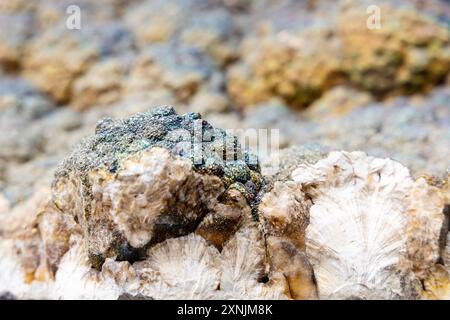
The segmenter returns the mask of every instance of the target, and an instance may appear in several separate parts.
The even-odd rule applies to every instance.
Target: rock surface
[[[207,298],[290,298],[301,299],[339,297],[375,297],[449,299],[449,242],[448,238],[450,133],[449,48],[450,4],[443,0],[316,0],[312,1],[278,0],[244,1],[213,0],[163,1],[82,0],[0,1],[0,270],[0,298],[67,298],[158,299],[174,297]],[[349,262],[348,247],[371,259],[377,253],[397,274],[383,270],[376,264],[369,272],[374,278],[359,281],[374,289],[370,294],[361,285],[332,290],[343,274],[326,265],[318,265],[308,237],[317,225],[316,214],[328,221],[321,206],[329,200],[336,209],[335,225],[322,227],[332,235],[353,234],[345,212],[357,212],[355,223],[368,235],[386,236],[363,221],[385,221],[391,210],[398,219],[385,229],[395,236],[395,253],[375,246],[363,251],[364,236],[350,246],[346,237],[341,238],[339,263],[364,265],[360,258]],[[352,159],[340,172],[331,172],[329,178],[340,182],[333,187],[353,192],[336,199],[328,183],[316,177],[334,150]],[[360,178],[341,179],[349,167],[368,168],[375,162],[397,170],[383,174],[392,178],[409,169],[403,182],[380,186],[377,175],[359,169]],[[68,5],[81,7],[81,30],[66,28]],[[183,286],[178,275],[186,275],[183,265],[201,270],[189,284],[198,283],[199,292]],[[381,9],[381,29],[369,29],[366,24],[375,5]],[[294,182],[291,173],[300,167],[318,186]],[[197,127],[205,139],[199,163],[192,146]],[[374,208],[371,199],[381,204],[395,203],[395,209],[362,211],[357,208]],[[396,200],[375,192],[389,187],[404,198]],[[156,105],[174,105],[178,114],[166,107],[150,114],[147,110]],[[274,153],[259,148],[270,135]],[[246,130],[268,132],[267,136],[245,136]],[[237,159],[224,159],[222,147],[226,146]],[[349,283],[365,273],[350,271]],[[330,281],[324,280],[324,268],[335,274]],[[391,288],[381,285],[380,275],[388,277]],[[370,156],[347,156],[358,149]],[[198,111],[209,123],[199,118]]]
[[[307,255],[313,265],[317,278],[321,298],[342,299],[360,298],[365,299],[414,299],[420,292],[420,282],[440,258],[439,237],[444,225],[444,199],[439,189],[428,185],[424,179],[412,180],[407,169],[394,161],[372,158],[360,152],[346,153],[331,152],[328,157],[312,165],[302,165],[292,173],[294,181],[300,184],[313,203],[310,212],[310,223],[306,233]]]
[[[246,53],[242,62],[230,69],[228,76],[228,89],[236,104],[245,107],[266,101],[273,97],[280,97],[289,105],[298,108],[306,107],[335,85],[341,83],[348,83],[364,90],[378,97],[390,94],[409,94],[426,90],[431,86],[441,83],[445,78],[450,68],[450,61],[448,57],[450,34],[447,27],[437,21],[410,10],[393,8],[387,5],[380,7],[381,29],[369,29],[366,25],[368,18],[365,6],[347,6],[343,5],[336,9],[336,15],[328,14],[329,24],[318,28],[307,27],[302,30],[287,30],[276,27],[276,11],[272,11],[272,16],[265,21],[271,27],[267,33],[251,35],[243,42],[241,50]],[[296,7],[292,2],[286,6]]]
[[[233,137],[210,125],[196,114],[177,115],[171,107],[161,107],[117,122],[107,119],[98,123],[95,135],[87,138],[66,159],[56,172],[52,188],[40,191],[37,196],[0,218],[0,275],[0,291],[9,292],[18,298],[115,299],[126,296],[160,299],[324,299],[334,298],[391,299],[442,298],[448,296],[447,236],[448,230],[448,185],[421,178],[413,181],[407,168],[394,161],[370,157],[361,152],[327,152],[323,150],[293,148],[289,154],[298,162],[282,163],[277,174],[266,180]],[[194,138],[196,122],[203,131],[202,161],[196,163]],[[233,142],[232,160],[220,151],[229,141]],[[179,130],[186,130],[187,135],[179,135]],[[215,166],[207,166],[213,160]]]
[[[317,297],[314,273],[304,254],[304,237],[308,206],[295,197],[295,184],[275,185],[272,192],[265,195],[258,210],[260,195],[265,183],[259,171],[259,165],[250,161],[252,157],[241,149],[235,138],[211,126],[198,115],[191,113],[179,117],[171,107],[160,107],[118,122],[106,119],[98,123],[95,135],[84,140],[64,162],[56,172],[50,201],[37,199],[33,205],[41,209],[27,214],[24,207],[4,218],[17,221],[2,231],[0,265],[6,276],[15,267],[14,277],[0,280],[2,290],[10,290],[20,298],[116,298],[122,294],[141,295],[158,299],[171,298],[205,299],[218,298],[298,298],[309,299]],[[29,228],[16,227],[21,219],[29,219]],[[275,200],[279,192],[291,194],[280,202]],[[72,282],[78,282],[82,279],[82,284],[77,284],[78,290],[68,290]],[[201,140],[195,141],[199,124]]]

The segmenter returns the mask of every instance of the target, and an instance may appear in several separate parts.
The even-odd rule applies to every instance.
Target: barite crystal
[[[440,255],[439,240],[445,219],[443,211],[445,202],[441,190],[428,184],[423,178],[414,181],[409,174],[409,170],[397,162],[387,159],[377,159],[360,152],[332,152],[325,158],[314,164],[305,164],[296,169],[292,174],[293,178],[310,198],[313,204],[310,210],[310,222],[306,231],[306,253],[312,264],[316,274],[321,298],[332,299],[415,299],[423,293],[420,284],[439,260]]]

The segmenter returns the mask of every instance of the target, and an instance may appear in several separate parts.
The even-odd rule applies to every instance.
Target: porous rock
[[[0,292],[9,292],[18,298],[113,299],[127,297],[162,299],[325,299],[333,298],[357,299],[441,299],[448,296],[448,183],[425,177],[413,179],[407,168],[392,160],[373,158],[361,152],[328,152],[318,147],[296,147],[281,152],[277,161],[264,167],[273,169],[274,174],[266,179],[261,175],[258,162],[240,146],[235,137],[213,127],[193,112],[180,116],[170,107],[160,107],[124,120],[106,119],[98,123],[95,134],[87,138],[69,155],[56,172],[52,189],[43,189],[33,198],[0,218]],[[200,138],[201,149],[193,142]]]
[[[336,14],[330,14],[324,26],[322,17],[315,26],[310,20],[303,28],[295,26],[299,19],[292,19],[296,24],[286,22],[287,26],[278,26],[276,14],[266,19],[268,31],[260,34],[251,34],[245,38],[241,47],[243,59],[228,71],[228,91],[234,102],[241,107],[250,107],[278,96],[293,108],[304,108],[308,106],[335,85],[346,83],[359,88],[378,98],[394,95],[429,91],[433,87],[442,83],[448,73],[450,66],[448,55],[450,36],[447,26],[436,19],[404,7],[380,6],[381,28],[368,28],[366,6],[355,3],[345,6],[331,10]],[[288,3],[287,8],[295,3]],[[314,21],[314,16],[308,18]]]
[[[241,190],[250,204],[263,182],[257,170],[259,164],[247,165],[245,153],[234,139],[221,130],[214,129],[197,114],[178,116],[171,107],[153,109],[151,113],[137,115],[125,121],[104,120],[97,125],[96,135],[85,140],[65,162],[56,175],[54,186],[54,200],[60,209],[73,215],[84,228],[92,261],[99,267],[106,257],[117,256],[119,260],[137,260],[147,246],[160,242],[170,237],[186,235],[195,229],[209,211],[218,211],[210,219],[227,219],[216,199],[228,188],[230,197],[233,189]],[[207,221],[203,221],[200,233],[209,239]],[[225,150],[230,153],[234,160],[227,162],[223,159]],[[230,217],[235,224],[240,223],[240,209],[237,217]],[[194,144],[190,139],[203,139]]]
[[[86,26],[80,30],[67,30],[64,22],[48,30],[32,40],[24,50],[23,67],[23,74],[44,92],[48,94],[59,103],[68,103],[73,97],[73,89],[74,81],[86,72],[93,63],[111,55],[117,54],[125,49],[130,49],[132,45],[132,40],[124,28],[119,23],[108,23],[104,25],[92,25]]]
[[[222,130],[213,128],[197,114],[190,113],[179,117],[171,107],[160,107],[123,121],[104,120],[97,125],[96,134],[84,140],[64,162],[56,172],[50,200],[33,203],[40,210],[7,215],[17,223],[27,218],[28,224],[20,228],[2,231],[0,259],[0,268],[14,275],[2,282],[0,290],[10,290],[20,298],[68,298],[115,299],[125,295],[162,299],[175,298],[202,299],[225,298],[277,298],[312,299],[317,297],[314,273],[304,254],[304,232],[308,207],[295,197],[294,185],[276,185],[263,201],[261,214],[258,209],[265,183],[259,171],[259,166],[247,152],[241,148],[234,137],[228,135]],[[200,150],[200,162],[192,142],[197,123],[205,140]],[[281,204],[274,201],[279,192],[289,192]],[[225,151],[232,155],[228,160]],[[189,134],[180,134],[183,129]]]

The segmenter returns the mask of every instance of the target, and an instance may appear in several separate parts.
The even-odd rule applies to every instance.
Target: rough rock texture
[[[28,12],[17,12],[2,10],[0,10],[0,71],[12,72],[17,70],[20,65],[22,57],[22,51],[35,26],[33,16]]]
[[[309,223],[309,209],[312,204],[310,200],[303,196],[299,191],[296,185],[292,182],[276,182],[270,192],[266,193],[261,200],[258,210],[263,222],[263,227],[269,254],[269,258],[275,269],[279,269],[283,270],[282,276],[286,279],[289,284],[290,297],[301,300],[318,298],[316,283],[314,272],[305,254],[305,230]]]
[[[338,86],[326,92],[307,109],[306,114],[313,119],[321,119],[334,118],[347,115],[358,108],[367,106],[373,101],[370,95],[364,92],[356,90],[350,87]]]
[[[188,297],[312,298],[323,295],[315,284],[311,261],[305,251],[310,215],[315,202],[305,188],[293,182],[291,174],[297,167],[312,167],[332,150],[361,150],[374,157],[393,159],[409,169],[413,184],[404,203],[409,218],[402,233],[407,234],[406,270],[413,270],[410,284],[415,297],[435,299],[449,298],[448,183],[450,148],[450,90],[448,37],[450,22],[450,4],[444,0],[269,0],[247,1],[211,0],[143,0],[128,2],[121,0],[0,0],[0,270],[0,298],[9,297],[149,299],[170,297],[156,288],[167,283],[182,285],[172,272],[183,274],[178,267],[158,278],[160,266],[180,263],[179,256],[161,258],[161,252],[182,251],[188,266],[218,266],[199,291],[186,291]],[[179,131],[190,130],[191,122],[202,122],[192,112],[201,112],[214,127],[228,129],[279,129],[278,153],[263,154],[255,148],[260,140],[249,138],[248,147],[258,153],[262,171],[245,160],[226,167],[220,160],[222,138],[207,146],[205,163],[195,164]],[[82,16],[81,30],[66,29],[68,5],[79,5]],[[147,113],[150,106],[173,104],[182,116],[156,117]],[[368,5],[381,7],[381,30],[367,30]],[[172,201],[143,200],[147,193],[165,195]],[[83,137],[91,135],[97,126],[98,132],[67,157]],[[143,177],[170,183],[170,189],[156,182],[152,189]],[[205,125],[203,132],[222,137],[222,131]],[[156,156],[164,160],[164,169],[153,164]],[[135,248],[130,245],[151,240],[147,245]],[[225,135],[231,150],[236,140]],[[123,119],[137,113],[141,115],[122,121],[100,119]],[[208,258],[198,260],[198,253],[208,252]],[[185,246],[200,248],[190,255]],[[207,291],[219,281],[220,290]],[[64,158],[56,179],[52,175]],[[185,178],[186,186],[172,177]],[[54,179],[53,200],[49,187]],[[191,205],[194,200],[207,209]],[[387,296],[386,290],[380,289],[377,294]],[[441,211],[447,218],[441,223]]]
[[[312,299],[317,297],[314,273],[304,253],[304,232],[307,224],[308,204],[295,196],[295,184],[275,184],[272,190],[261,199],[264,182],[257,162],[252,162],[252,156],[242,150],[234,137],[212,127],[197,114],[190,113],[179,117],[171,107],[162,107],[120,121],[104,120],[97,125],[96,134],[85,139],[64,162],[56,172],[50,200],[43,194],[31,204],[40,210],[27,212],[25,207],[4,217],[16,222],[1,230],[0,268],[14,276],[0,280],[0,290],[10,290],[20,298],[42,297],[51,298],[117,298],[123,294],[161,299],[168,298],[208,299],[213,298],[279,298]],[[197,125],[204,143],[198,148]],[[279,193],[286,193],[286,198],[276,202]],[[21,219],[28,219],[28,224],[18,228]]]
[[[306,231],[307,255],[313,266],[317,278],[320,297],[327,299],[413,299],[422,293],[420,282],[426,280],[426,273],[430,271],[439,260],[440,255],[439,240],[444,224],[444,198],[441,190],[428,185],[424,179],[412,180],[407,169],[393,160],[372,158],[361,152],[332,152],[326,158],[315,163],[302,165],[292,173],[293,178],[310,198],[313,204],[310,210],[310,223]]]
[[[220,65],[225,65],[236,58],[235,49],[235,43],[234,39],[237,32],[236,27],[233,22],[233,18],[225,6],[223,1],[172,1],[164,1],[159,0],[155,1],[139,3],[129,8],[124,18],[125,23],[133,32],[136,38],[137,46],[143,48],[153,44],[174,41],[198,48],[202,51],[206,53]]]
[[[212,91],[218,91],[217,88],[223,82],[217,72],[215,64],[210,57],[195,47],[189,46],[176,46],[169,44],[159,44],[145,49],[136,58],[133,62],[130,72],[130,78],[125,87],[125,95],[131,95],[140,94],[160,88],[172,92],[179,101],[187,101],[195,95],[203,85]]]
[[[424,178],[413,180],[405,167],[391,160],[372,158],[361,152],[332,152],[327,157],[324,150],[309,148],[290,149],[291,161],[282,161],[278,172],[266,181],[232,137],[214,128],[194,114],[178,116],[171,107],[162,107],[121,121],[104,120],[97,125],[96,134],[86,139],[65,161],[56,173],[49,201],[47,191],[3,218],[0,259],[0,266],[4,271],[0,289],[21,298],[118,298],[124,295],[159,299],[178,298],[199,299],[230,298],[299,299],[334,298],[391,299],[444,298],[448,295],[447,244],[448,223],[446,216],[448,208],[447,183],[433,183]],[[207,139],[200,151],[204,159],[196,165],[196,155],[189,148],[195,136],[195,123],[199,123]],[[233,154],[243,156],[227,162],[220,147],[232,142]],[[189,134],[183,138],[179,130],[186,130]]]
[[[122,83],[121,79],[124,73],[124,68],[118,60],[111,59],[99,63],[90,68],[86,73],[74,82],[73,87],[73,104],[77,109],[82,110],[95,106],[104,106],[109,105],[119,100],[121,92]]]
[[[67,30],[64,24],[59,26],[52,28],[33,40],[26,48],[23,61],[24,69],[24,75],[35,83],[41,90],[50,95],[58,102],[65,103],[69,101],[72,97],[73,84],[75,80],[85,72],[92,63],[101,59],[112,55],[132,46],[132,42],[127,34],[127,31],[119,24],[94,25],[88,26],[79,30]]]
[[[338,32],[341,36],[344,60],[343,64],[351,82],[377,95],[382,95],[390,92],[411,93],[427,89],[443,80],[450,67],[448,56],[450,34],[446,25],[440,24],[435,20],[420,15],[410,10],[392,10],[388,7],[381,7],[381,21],[382,27],[377,33],[360,27],[367,21],[367,15],[361,14],[361,10],[351,9],[341,17],[342,22],[338,22]],[[362,41],[366,42],[364,46],[360,46]]]
[[[58,107],[44,94],[40,92],[28,82],[18,77],[10,77],[4,76],[0,82],[0,124],[2,133],[0,139],[0,190],[13,206],[31,197],[36,190],[43,186],[47,185],[51,182],[54,169],[67,153],[73,143],[79,140],[85,133],[80,130],[82,119],[79,114],[68,109]]]
[[[271,27],[268,32],[250,36],[244,42],[241,50],[246,53],[242,62],[230,69],[228,80],[228,89],[235,102],[241,106],[251,106],[274,97],[280,97],[288,104],[297,108],[304,108],[336,84],[349,83],[379,97],[394,94],[409,94],[426,90],[444,81],[450,68],[449,51],[450,32],[445,24],[411,10],[381,6],[381,29],[370,29],[365,25],[368,18],[364,5],[342,6],[335,17],[329,17],[329,25],[301,30],[277,28],[276,23],[269,18],[267,22]]]
[[[449,209],[448,188],[445,181],[445,185],[430,186],[426,185],[425,179],[421,178],[416,183],[412,191],[413,198],[411,207],[409,211],[411,215],[412,222],[407,229],[409,238],[409,246],[408,253],[413,265],[415,272],[421,277],[424,290],[423,294],[426,298],[435,299],[450,299],[450,270],[448,256],[449,228]],[[426,196],[430,201],[420,204],[416,200]],[[444,218],[442,225],[440,222],[442,214]],[[437,260],[439,264],[434,264]]]
[[[291,173],[302,164],[313,164],[327,155],[329,150],[319,145],[306,145],[304,146],[294,146],[287,148],[281,150],[266,161],[263,162],[261,168],[263,175],[270,177],[272,181],[287,181],[292,179]]]
[[[330,102],[327,117],[301,114],[288,109],[285,105],[275,102],[260,105],[246,111],[243,119],[236,118],[228,119],[208,117],[214,125],[224,126],[231,122],[232,128],[261,128],[278,129],[280,137],[280,147],[300,145],[300,146],[317,144],[328,150],[360,150],[377,157],[395,159],[409,168],[415,177],[426,174],[430,175],[443,176],[449,168],[448,158],[450,149],[442,146],[450,145],[450,91],[448,86],[439,88],[426,97],[417,96],[409,98],[401,97],[381,103],[373,103],[354,109],[348,113],[333,115],[335,109]],[[353,97],[351,90],[347,96]]]
[[[236,225],[241,221],[240,212],[227,212],[227,206],[220,207],[216,199],[230,187],[230,194],[223,195],[225,202],[239,196],[232,194],[231,189],[238,189],[251,204],[262,184],[258,163],[242,150],[234,137],[227,136],[223,130],[214,129],[198,115],[193,113],[179,117],[171,107],[153,109],[150,113],[136,115],[127,120],[116,122],[107,119],[97,124],[96,135],[85,140],[65,162],[57,173],[54,183],[56,204],[62,211],[71,213],[84,228],[92,262],[99,268],[106,257],[117,256],[119,260],[137,260],[145,248],[173,236],[180,236],[192,232],[208,212],[213,211],[215,206],[219,206],[211,218],[211,223],[231,219]],[[209,227],[204,221],[200,232],[208,239]],[[222,239],[210,239],[220,247],[227,236]],[[160,147],[165,149],[157,148],[145,151],[152,147]],[[178,160],[172,156],[182,156]]]
[[[96,134],[84,140],[57,170],[52,190],[45,189],[9,214],[0,218],[0,291],[9,292],[18,298],[113,299],[128,297],[163,299],[318,299],[340,298],[345,299],[440,299],[448,297],[448,182],[424,178],[413,180],[408,169],[395,161],[370,157],[361,152],[330,152],[309,147],[289,149],[290,161],[282,161],[276,174],[265,180],[233,138],[191,113],[179,117],[171,107],[161,107],[120,121],[104,120],[97,125]],[[199,123],[207,139],[199,152],[206,158],[196,165],[196,154],[188,151],[195,136],[195,123]],[[215,152],[231,141],[234,155],[240,154],[244,160],[236,158],[227,161],[223,152]],[[184,141],[178,133],[183,129],[189,133]],[[215,165],[207,166],[212,159]]]

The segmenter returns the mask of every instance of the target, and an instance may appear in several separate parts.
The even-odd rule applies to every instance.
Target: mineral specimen
[[[306,299],[329,298],[388,299],[446,298],[449,291],[448,250],[447,244],[449,195],[447,183],[424,178],[413,179],[407,169],[395,161],[370,157],[361,152],[327,152],[319,147],[293,148],[281,154],[278,171],[266,178],[261,175],[258,162],[240,146],[235,137],[213,127],[193,112],[180,116],[170,107],[159,107],[125,120],[106,119],[98,123],[95,134],[85,139],[66,159],[56,172],[52,190],[44,189],[27,202],[0,218],[0,291],[9,292],[18,298],[61,298],[116,299],[126,297],[165,299]]]
[[[449,39],[450,3],[443,0],[322,0],[318,1],[278,0],[239,1],[231,0],[142,0],[131,2],[120,0],[0,0],[0,299],[44,298],[49,299],[322,299],[339,298],[450,299],[449,181],[450,133]],[[237,142],[246,129],[267,129],[279,152],[258,152],[258,160]],[[69,5],[80,7],[81,29],[68,30]],[[367,25],[374,5],[380,7],[380,28]],[[257,152],[262,140],[251,136],[246,147]],[[175,104],[178,115],[168,106],[147,112],[150,105]],[[361,150],[371,156],[356,152],[329,152],[333,150]],[[235,137],[220,128],[238,129]]]
[[[224,130],[214,129],[197,114],[192,113],[181,117],[171,108],[156,108],[151,113],[136,115],[128,120],[116,122],[107,119],[97,124],[96,135],[85,140],[65,162],[61,169],[57,172],[54,184],[55,191],[55,202],[60,209],[73,215],[84,228],[92,262],[99,268],[106,257],[117,256],[119,260],[137,260],[147,247],[173,236],[180,236],[193,232],[208,212],[217,211],[211,218],[219,223],[224,219],[232,219],[237,225],[240,221],[240,210],[233,214],[227,206],[220,206],[216,199],[228,188],[228,193],[222,195],[223,201],[233,203],[232,189],[241,190],[250,203],[262,185],[257,163],[249,163],[249,156],[241,150],[235,138],[226,135]],[[199,228],[208,240],[209,227],[205,221]],[[225,152],[232,161],[224,161]]]
[[[310,221],[306,231],[306,253],[312,264],[316,274],[321,298],[332,299],[413,299],[422,293],[420,282],[426,279],[426,274],[439,262],[440,254],[439,242],[445,219],[443,211],[445,204],[441,189],[428,185],[424,179],[412,180],[407,168],[392,160],[372,158],[361,152],[332,152],[326,158],[315,163],[302,165],[292,173],[294,181],[300,184],[303,192],[311,198]]]
[[[266,184],[253,157],[241,148],[235,137],[226,134],[224,130],[214,128],[193,112],[179,117],[171,107],[158,107],[147,113],[139,114],[125,120],[116,121],[106,119],[98,123],[95,135],[85,139],[56,171],[51,200],[45,201],[45,193],[31,204],[40,210],[34,211],[23,210],[6,216],[16,222],[2,229],[0,267],[9,278],[0,278],[0,290],[10,290],[20,298],[40,297],[53,298],[117,298],[123,294],[161,299],[168,298],[285,298],[308,299],[317,297],[314,273],[304,253],[304,237],[309,205],[295,196],[295,184],[277,184],[262,198]],[[16,227],[22,219],[28,219],[27,225]],[[276,201],[279,193],[286,193],[286,198]]]

